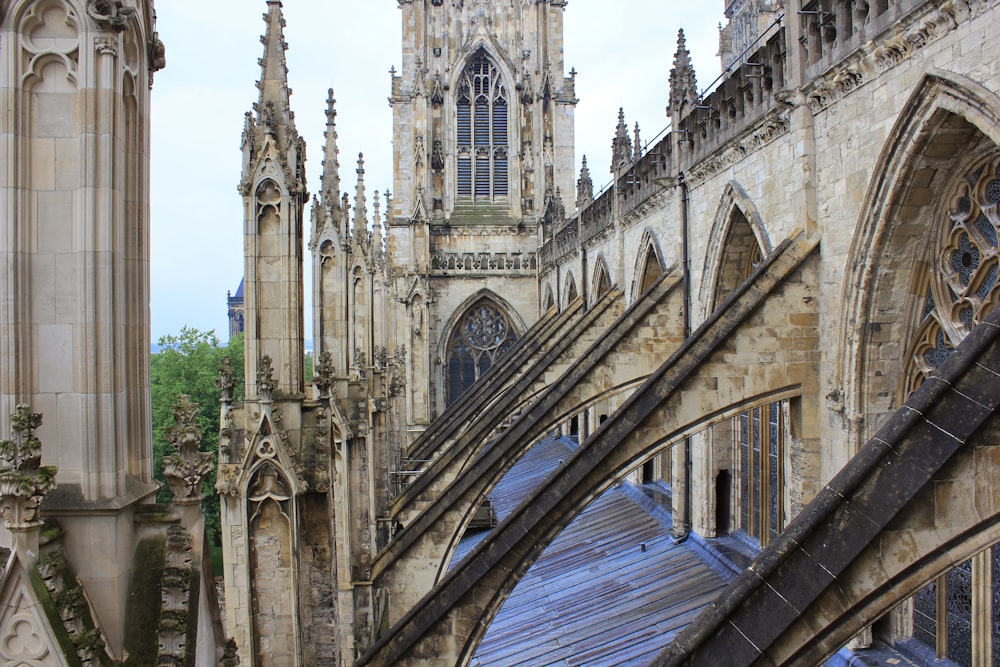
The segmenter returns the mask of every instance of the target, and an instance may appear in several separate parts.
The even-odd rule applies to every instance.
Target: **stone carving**
[[[56,611],[71,641],[77,657],[82,667],[95,667],[110,663],[105,648],[106,643],[102,634],[95,626],[86,597],[63,552],[58,549],[42,555],[37,564],[37,571],[45,588],[50,595]]]
[[[227,356],[222,359],[220,366],[219,376],[215,383],[217,388],[219,388],[221,392],[220,402],[225,403],[231,403],[233,399],[233,392],[236,385],[234,371],[231,358]]]
[[[126,6],[122,0],[90,0],[87,5],[87,14],[101,26],[121,33],[127,28],[129,19],[135,16],[136,8]]]
[[[333,365],[332,354],[328,351],[323,351],[320,355],[315,366],[313,382],[319,392],[321,399],[330,398],[334,380],[334,374],[335,370]]]
[[[167,434],[168,442],[173,445],[176,453],[163,457],[164,474],[173,494],[175,504],[190,504],[199,502],[202,498],[202,479],[214,468],[212,453],[199,451],[202,436],[200,427],[196,422],[199,405],[191,402],[188,396],[181,394],[172,410],[175,424]]]
[[[958,27],[961,22],[976,14],[981,1],[944,2],[940,6],[905,25],[901,25],[885,40],[877,44],[869,42],[862,47],[859,54],[850,58],[831,71],[815,80],[807,93],[807,103],[814,113],[821,111],[840,98],[910,58],[918,51]]]
[[[366,377],[367,359],[366,353],[359,347],[355,349],[354,358],[355,362],[355,366],[357,370],[359,379],[363,379]]]
[[[220,662],[220,667],[238,667],[240,664],[240,659],[238,655],[238,648],[235,639],[231,638],[226,641],[223,656]]]
[[[266,355],[261,358],[258,366],[257,375],[257,386],[261,402],[270,402],[272,393],[275,387],[273,376],[273,364],[270,356]]]
[[[399,346],[395,350],[392,358],[390,362],[390,377],[388,389],[389,396],[394,397],[402,394],[406,385],[405,375],[407,350],[405,346]]]
[[[373,365],[376,370],[385,370],[388,360],[388,350],[383,346],[375,346],[373,353]]]
[[[749,132],[728,142],[706,159],[702,160],[687,172],[687,179],[690,184],[700,183],[746,157],[748,155],[787,133],[790,127],[789,105],[782,103],[779,108],[770,112]]]
[[[422,135],[417,135],[414,146],[414,163],[416,167],[421,167],[424,165],[425,155],[425,150],[424,139]],[[378,217],[376,214],[376,220]]]
[[[8,529],[21,529],[41,526],[41,521],[38,515],[38,508],[43,497],[55,487],[56,467],[41,465],[41,443],[34,433],[42,425],[42,414],[31,412],[28,405],[18,405],[11,417],[13,435],[12,440],[0,440],[0,501]]]
[[[166,67],[166,49],[165,45],[159,37],[158,33],[154,32],[153,36],[149,43],[149,68],[151,72],[158,72]]]
[[[432,104],[436,107],[442,106],[444,102],[444,89],[440,73],[436,73],[434,79],[434,84],[432,88],[431,98]]]
[[[496,253],[484,252],[441,252],[434,254],[431,258],[431,270],[438,274],[473,272],[479,273],[494,272],[509,273],[513,271],[533,271],[536,266],[536,253]]]
[[[118,56],[118,44],[116,38],[100,37],[96,37],[94,40],[94,44],[95,50],[98,54],[103,55]]]
[[[168,529],[166,559],[163,575],[163,586],[161,596],[161,608],[158,638],[159,642],[158,665],[186,665],[187,620],[189,615],[189,603],[192,574],[192,541],[190,535],[178,525],[173,525]]]
[[[239,493],[240,466],[236,464],[219,464],[217,472],[216,491],[222,495],[233,498],[237,497]]]
[[[433,143],[431,162],[432,171],[439,172],[444,171],[445,163],[443,144],[440,139],[435,139]]]

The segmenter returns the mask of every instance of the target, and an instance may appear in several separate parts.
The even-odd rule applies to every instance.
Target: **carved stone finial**
[[[222,358],[219,372],[219,376],[215,383],[221,392],[220,402],[226,404],[232,403],[234,389],[236,384],[234,374],[231,358],[227,356]]]
[[[167,432],[167,440],[174,448],[175,453],[163,457],[164,475],[173,492],[175,504],[189,504],[200,502],[202,495],[202,479],[214,468],[213,457],[211,453],[199,451],[202,436],[200,427],[196,422],[199,407],[197,403],[192,403],[187,395],[181,394],[172,410],[176,425]]]
[[[333,385],[335,369],[333,365],[332,356],[329,351],[325,351],[320,354],[314,369],[314,377],[313,381],[320,393],[320,398],[326,398],[330,396],[330,391]]]
[[[42,424],[42,414],[31,412],[28,405],[18,405],[11,416],[13,436],[11,440],[0,440],[0,501],[8,529],[23,529],[37,527],[42,523],[38,515],[38,508],[44,496],[55,487],[56,467],[41,465],[41,443],[34,433]]]
[[[258,392],[262,401],[270,401],[272,392],[274,391],[275,385],[273,377],[273,364],[270,356],[266,355],[261,358],[257,372],[257,384]]]

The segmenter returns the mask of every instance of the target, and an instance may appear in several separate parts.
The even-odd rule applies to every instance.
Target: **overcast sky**
[[[240,141],[244,114],[256,100],[265,0],[161,0],[156,3],[159,35],[167,47],[167,68],[156,74],[152,106],[152,332],[154,341],[187,325],[227,337],[226,292],[236,290],[243,272],[242,203],[236,189],[241,169]],[[621,106],[631,128],[638,120],[645,143],[665,128],[669,76],[679,28],[684,28],[701,87],[709,86],[719,75],[718,26],[723,17],[724,0],[570,0],[565,11],[566,69],[577,69],[576,164],[587,154],[596,189],[609,182],[610,147]],[[307,143],[309,190],[318,191],[327,88],[336,90],[342,187],[353,196],[357,153],[365,153],[368,194],[392,188],[391,111],[388,104],[391,67],[401,68],[401,17],[396,0],[285,0],[287,55],[297,126]]]

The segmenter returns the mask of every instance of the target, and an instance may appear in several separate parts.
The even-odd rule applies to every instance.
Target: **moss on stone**
[[[135,553],[126,612],[128,620],[125,637],[125,647],[128,656],[124,664],[128,667],[142,667],[156,664],[158,652],[158,633],[162,596],[162,585],[166,548],[165,536],[156,536],[140,542]]]

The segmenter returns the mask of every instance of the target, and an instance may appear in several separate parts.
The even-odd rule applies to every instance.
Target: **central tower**
[[[408,308],[397,321],[406,322],[409,330],[396,332],[410,342],[410,400],[406,421],[416,432],[479,377],[502,351],[504,342],[475,341],[461,332],[486,325],[503,334],[503,341],[515,340],[539,316],[535,273],[539,223],[548,211],[564,209],[564,198],[574,192],[574,78],[563,74],[563,0],[401,0],[403,47],[402,73],[393,72],[391,103],[394,114],[394,200],[389,214],[388,253],[393,259],[397,300]]]

